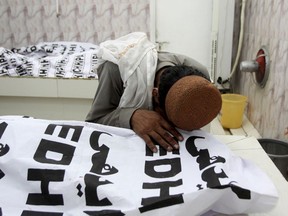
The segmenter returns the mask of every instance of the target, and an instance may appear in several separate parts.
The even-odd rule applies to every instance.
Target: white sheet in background
[[[82,122],[41,120],[12,116],[8,117],[2,116],[0,120],[0,215],[6,216],[15,215],[47,215],[47,212],[57,216],[80,215],[102,215],[116,216],[120,215],[135,216],[139,215],[148,216],[167,215],[176,216],[201,215],[211,211],[229,214],[260,212],[265,212],[272,208],[277,202],[277,191],[267,175],[252,163],[233,154],[226,145],[221,143],[208,133],[201,131],[186,132],[182,131],[185,139],[180,144],[180,150],[169,153],[161,150],[153,154],[147,149],[143,140],[136,135],[130,130]]]
[[[90,43],[72,42],[43,42],[41,43],[25,47],[9,49],[0,47],[0,76],[21,76],[44,77],[79,78],[97,78],[97,68],[101,61],[96,57],[99,50],[99,46]]]

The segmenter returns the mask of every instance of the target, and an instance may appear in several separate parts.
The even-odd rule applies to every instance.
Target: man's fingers
[[[143,139],[150,150],[155,153],[158,151],[157,147],[155,145],[152,140],[156,140],[154,141],[168,151],[172,151],[173,149],[171,145],[157,133],[156,132],[152,132],[148,135],[139,136]]]
[[[161,124],[166,130],[167,131],[171,134],[173,135],[172,137],[171,135],[172,139],[174,135],[174,137],[176,137],[177,140],[182,141],[183,141],[183,136],[173,127],[167,122],[164,120],[163,121],[162,119]]]
[[[157,129],[159,130],[158,133],[161,137],[159,139],[161,142],[161,138],[165,140],[167,142],[163,143],[162,141],[163,145],[165,145],[165,143],[170,144],[173,148],[178,149],[179,147],[179,145],[177,141],[175,140],[173,135],[171,135],[171,133],[166,130],[162,128]]]
[[[148,147],[152,152],[156,153],[158,151],[156,146],[154,144],[150,137],[147,135],[142,135],[144,136],[140,136],[145,142]]]
[[[158,113],[154,111],[152,111],[137,109],[133,114],[131,118],[131,128],[144,140],[146,144],[153,152],[157,152],[157,149],[153,142],[154,141],[168,151],[172,151],[173,148],[178,149],[179,147],[177,140],[181,141],[184,139],[179,132],[167,121]]]
[[[161,135],[156,132],[151,132],[150,136],[161,146],[168,151],[172,151],[173,149],[173,148]],[[175,140],[174,141],[175,143]]]

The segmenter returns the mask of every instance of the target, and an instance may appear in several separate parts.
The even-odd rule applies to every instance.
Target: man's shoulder
[[[172,53],[172,52],[158,51],[158,57],[169,57],[174,56],[172,57],[177,56],[180,54]]]
[[[181,54],[174,53],[170,52],[158,52],[158,61],[159,59],[158,65],[158,69],[168,65],[182,65],[191,66],[197,69],[207,76],[209,77],[207,69],[205,66],[196,60],[188,56]]]
[[[191,59],[191,58],[185,55],[171,52],[158,51],[158,58],[160,61],[162,60],[166,61],[164,60],[176,60]]]

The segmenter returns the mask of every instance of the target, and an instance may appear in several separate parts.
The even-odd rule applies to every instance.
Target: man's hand
[[[135,132],[137,134],[145,141],[147,145],[153,152],[157,152],[157,149],[152,140],[153,139],[160,145],[168,151],[172,151],[174,147],[174,149],[178,149],[179,145],[177,141],[172,137],[176,137],[177,140],[181,141],[184,139],[179,132],[173,127],[157,112],[153,111],[138,109],[133,114],[130,121],[131,127]]]

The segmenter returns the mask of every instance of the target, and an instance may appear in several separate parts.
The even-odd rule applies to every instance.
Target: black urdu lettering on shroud
[[[28,169],[28,173],[27,180],[30,181],[40,181],[41,183],[41,193],[29,193],[27,199],[26,204],[33,205],[46,205],[50,206],[59,205],[64,205],[63,196],[62,194],[50,194],[49,191],[49,183],[52,182],[63,182],[65,173],[65,170],[60,170],[38,169]]]

